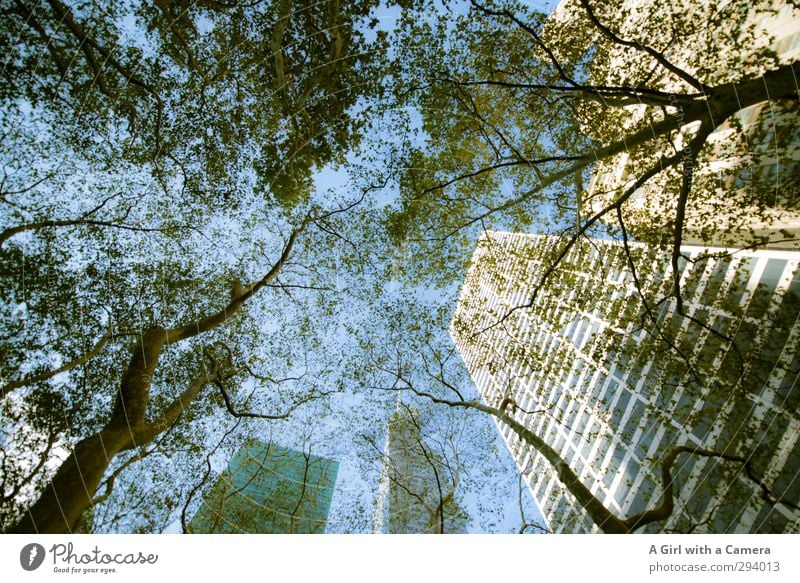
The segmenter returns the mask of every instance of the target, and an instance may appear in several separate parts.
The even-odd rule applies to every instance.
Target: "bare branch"
[[[181,514],[181,525],[184,533],[188,532],[187,511],[190,504],[198,490],[203,486],[210,475],[212,471],[211,458],[221,446],[226,439],[237,430],[243,420],[238,419],[231,428],[227,430],[213,448],[208,451],[205,458],[206,469],[202,478],[199,482],[195,483],[190,490],[182,509]]]
[[[304,404],[333,394],[336,391],[329,391],[309,394],[304,397],[293,402],[284,413],[276,414],[268,414],[256,413],[248,411],[237,411],[224,385],[222,380],[218,379],[215,384],[219,389],[225,403],[226,408],[230,415],[236,418],[249,418],[275,420],[288,418],[294,411]]]

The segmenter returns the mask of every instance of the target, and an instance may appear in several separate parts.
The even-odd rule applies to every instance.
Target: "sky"
[[[352,432],[366,417],[364,409],[371,409],[372,421],[389,413],[391,400],[365,396],[361,386],[354,382],[339,395],[327,401],[328,410],[323,422],[315,428],[319,436],[321,454],[335,454],[340,462],[339,478],[331,509],[330,521],[336,531],[349,529],[347,514],[355,505],[369,511],[374,505],[379,469],[375,464],[365,464],[358,458]],[[486,451],[484,462],[476,458],[476,466],[470,469],[476,476],[482,472],[491,472],[494,478],[466,496],[464,503],[475,518],[470,527],[471,531],[484,530],[482,524],[491,523],[490,530],[498,532],[513,532],[519,525],[517,470],[490,418],[482,415],[471,415],[472,422],[483,424],[481,434],[486,438],[475,446]],[[198,266],[222,255],[236,255],[236,249],[255,243],[250,239],[254,232],[220,215],[217,221],[209,223],[209,231],[191,236],[188,255],[201,255]],[[112,182],[107,176],[95,174],[93,169],[76,167],[69,169],[78,180],[65,182],[70,196],[62,197],[71,206],[60,209],[78,213],[85,209],[98,188]],[[347,164],[339,167],[328,166],[316,172],[314,178],[316,197],[327,201],[330,192],[347,195],[354,183],[346,168],[363,164],[360,152],[349,152]],[[305,412],[286,424],[275,424],[276,442],[283,446],[301,448],[308,437],[307,424],[314,414]],[[69,268],[80,269],[95,261],[95,249],[83,246],[70,248]],[[120,233],[116,243],[121,247],[129,246],[158,251],[158,242]],[[122,20],[123,41],[129,41],[147,51],[150,43],[138,36],[133,21]],[[396,200],[398,191],[391,187],[374,194],[371,203],[377,211]],[[376,10],[381,29],[392,30],[399,11],[384,6]],[[225,467],[234,446],[228,445],[211,458],[212,471],[219,472]],[[396,282],[389,282],[384,292],[389,300],[400,302],[411,290],[400,288]],[[440,299],[442,290],[420,288],[413,291],[421,301],[434,303]],[[500,513],[494,516],[481,515],[487,499],[500,500]],[[329,326],[331,336],[327,340],[332,344],[346,343],[350,340],[340,338],[342,326]],[[36,118],[28,103],[21,101],[22,117]],[[70,152],[61,151],[61,160],[53,158],[55,166],[70,163]],[[262,242],[275,241],[275,233],[260,233]],[[178,523],[173,518],[164,532],[175,532]],[[545,9],[552,9],[554,2],[530,3]],[[210,31],[210,23],[200,21],[200,30]],[[464,8],[465,2],[449,3],[456,10]],[[448,342],[447,330],[442,328],[440,340]],[[526,505],[531,512],[532,501],[526,489]],[[341,289],[348,284],[343,276],[336,284]],[[408,112],[411,122],[419,120],[418,113]],[[149,486],[154,492],[161,486],[153,480]],[[445,294],[455,298],[458,289],[453,288]],[[132,481],[140,479],[134,472],[126,478]],[[134,184],[139,179],[132,174],[127,176]],[[124,256],[120,262],[139,261]],[[149,176],[141,176],[141,182],[147,184]],[[467,392],[478,396],[472,385]],[[265,328],[263,332],[275,332],[274,328]],[[367,312],[356,317],[370,317]],[[44,139],[45,129],[38,135]],[[354,315],[346,314],[345,320]]]
[[[515,532],[521,524],[519,504],[520,493],[518,482],[519,472],[491,418],[485,415],[472,415],[471,421],[489,426],[488,439],[481,445],[488,452],[496,449],[498,455],[487,455],[484,462],[496,472],[496,481],[486,484],[485,491],[469,492],[464,502],[474,519],[469,526],[470,532],[482,532],[480,524],[481,500],[493,495],[506,501],[493,527],[495,532]],[[316,173],[314,177],[317,194],[323,195],[327,192],[346,189],[348,178],[347,169],[326,167]],[[525,520],[545,524],[527,486],[523,486],[522,496],[525,504]],[[376,12],[380,23],[379,28],[390,32],[399,14],[399,7],[387,8],[381,5]],[[392,204],[399,197],[395,184],[376,193],[374,200],[377,208]],[[405,111],[417,133],[413,136],[417,145],[423,147],[427,139],[422,130],[420,113],[413,111]],[[340,482],[345,485],[351,480],[357,483],[364,480],[345,459],[340,467]],[[331,509],[331,517],[335,521],[338,514],[346,509],[348,502],[344,497],[335,495]],[[549,13],[558,3],[546,0],[541,2],[524,2],[532,7]],[[435,302],[442,290],[422,289],[417,290],[425,301]],[[377,141],[396,139],[390,130],[377,124]],[[389,283],[389,295],[397,294],[401,297],[409,291],[400,288],[395,280]],[[466,11],[469,2],[450,2],[448,8],[456,12]],[[478,392],[469,380],[469,386],[464,389],[469,398],[479,398]],[[358,152],[349,152],[348,163],[357,165],[361,163]],[[452,345],[449,335],[444,329],[442,333]],[[457,297],[457,291],[454,287],[449,295]],[[375,486],[367,486],[374,492]]]

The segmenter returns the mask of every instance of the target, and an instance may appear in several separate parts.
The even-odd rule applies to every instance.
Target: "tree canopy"
[[[773,3],[708,5],[578,1],[562,3],[549,18],[518,3],[471,0],[441,19],[407,18],[402,26],[405,72],[398,77],[395,96],[419,115],[420,138],[396,158],[401,196],[385,221],[395,243],[411,250],[413,279],[443,286],[462,279],[477,234],[492,230],[555,233],[545,251],[499,247],[493,267],[484,267],[482,289],[496,286],[511,299],[500,308],[489,302],[471,307],[479,323],[454,320],[456,335],[482,347],[471,371],[482,376],[507,375],[511,386],[547,386],[548,370],[574,361],[574,355],[536,346],[513,322],[535,320],[542,329],[571,330],[559,316],[566,310],[611,322],[606,340],[587,344],[597,364],[625,355],[625,375],[643,377],[641,367],[652,368],[644,389],[664,394],[649,405],[666,419],[687,414],[667,396],[678,386],[690,403],[717,398],[741,412],[771,374],[796,379],[796,367],[758,330],[775,324],[773,339],[791,337],[797,302],[795,285],[775,297],[765,283],[741,306],[733,299],[753,275],[728,251],[687,254],[682,247],[688,243],[746,249],[766,247],[797,248],[797,107],[796,52],[773,50],[791,45],[792,36],[778,40],[766,31],[770,21],[797,18],[794,8]],[[530,428],[536,418],[550,416],[569,427],[568,418],[543,396],[534,412],[471,399],[458,392],[465,382],[427,365],[437,391],[400,364],[392,369],[391,382],[442,404],[481,410],[495,417],[521,441],[547,459],[576,506],[584,506],[600,529],[626,533],[669,518],[674,508],[672,465],[683,453],[720,459],[720,452],[681,444],[650,459],[654,485],[664,497],[626,517],[613,514],[588,491],[574,469],[578,459],[565,458]],[[783,388],[770,436],[743,431],[753,417],[724,422],[743,429],[738,444],[719,438],[735,467],[745,459],[729,450],[767,446],[798,423],[788,401]],[[781,500],[761,479],[774,470],[745,468],[753,488],[763,487],[763,499],[796,511],[796,495],[790,485],[798,465],[794,450],[783,474],[770,476]],[[686,422],[711,425],[726,435],[719,409],[708,408]],[[620,257],[597,248],[596,264],[589,260],[593,237],[617,239]],[[696,308],[685,303],[712,265],[717,271]],[[731,287],[713,279],[735,263],[741,271]],[[679,528],[692,530],[712,522],[699,511]],[[624,407],[621,400],[612,392],[598,408]],[[575,394],[564,405],[574,416],[584,396]],[[614,294],[614,273],[632,294]],[[440,359],[453,358],[453,350],[440,349]],[[530,370],[542,375],[538,384],[529,379]],[[707,463],[722,475],[724,463]],[[615,439],[629,439],[618,426]],[[751,499],[745,487],[739,500]],[[648,251],[632,241],[648,243]]]
[[[694,240],[743,246],[794,237],[795,234],[750,232],[751,223],[772,224],[785,208],[796,213],[796,84],[792,59],[775,54],[761,20],[779,12],[772,3],[710,5],[575,1],[562,3],[550,19],[517,3],[469,1],[468,8],[448,19],[407,18],[402,29],[405,70],[396,87],[401,103],[418,108],[425,139],[420,146],[410,145],[398,165],[404,184],[397,210],[387,222],[396,240],[409,239],[432,251],[419,256],[436,258],[430,270],[438,274],[438,257],[465,257],[459,250],[479,229],[525,230],[531,226],[571,233],[595,233],[602,222],[620,228],[615,212],[649,214],[635,235],[656,245],[667,241],[677,249],[689,230],[696,231]],[[759,128],[742,128],[742,116],[769,102]],[[592,175],[622,164],[625,178],[591,184]],[[766,150],[752,147],[757,132],[769,133]],[[709,172],[709,162],[729,159],[723,171]],[[745,231],[738,239],[725,236],[728,230]],[[767,161],[780,166],[780,173],[772,167],[760,171]],[[633,203],[647,192],[646,199],[637,209]]]
[[[634,274],[648,254],[635,252],[634,240],[667,250],[672,271],[654,296],[640,286],[631,320],[652,331],[652,351],[667,350],[682,362],[670,328],[694,324],[707,332],[712,323],[683,308],[682,244],[689,242],[750,248],[795,245],[798,203],[796,51],[780,55],[760,28],[765,19],[799,15],[772,2],[687,3],[566,1],[551,16],[515,1],[235,0],[90,2],[4,0],[0,30],[0,165],[0,297],[1,530],[20,532],[65,532],[78,528],[156,532],[189,515],[235,445],[253,437],[330,457],[351,453],[332,438],[357,441],[353,426],[385,427],[398,390],[467,411],[455,423],[515,422],[504,406],[480,402],[447,333],[477,235],[491,229],[561,234],[538,281],[517,308],[527,311],[541,295],[563,301],[570,254],[594,236],[625,241],[623,261]],[[454,463],[440,502],[459,484],[479,497],[483,457],[459,454],[471,467]],[[368,529],[360,506],[343,530]],[[366,449],[381,449],[381,431],[366,433]],[[659,320],[659,306],[674,303],[675,321]],[[478,430],[468,447],[490,449]],[[481,502],[486,513],[497,513],[499,501]],[[529,524],[520,498],[522,530]]]
[[[6,62],[3,71],[3,97],[8,108],[39,106],[74,123],[51,128],[82,151],[102,157],[109,164],[125,161],[148,166],[164,186],[180,179],[183,203],[234,204],[248,189],[290,206],[308,198],[313,168],[342,160],[343,153],[358,140],[358,124],[353,108],[359,98],[376,94],[385,33],[371,33],[368,18],[377,1],[351,2],[152,2],[67,4],[54,0],[41,4],[12,1],[4,11],[3,46]]]
[[[357,100],[376,94],[385,33],[371,33],[369,15],[376,3],[233,2],[68,4],[56,0],[41,5],[10,2],[3,7],[3,88],[2,273],[4,280],[3,398],[7,423],[3,440],[3,529],[68,532],[92,503],[109,464],[138,462],[155,440],[170,442],[166,449],[198,447],[197,429],[223,411],[233,419],[277,419],[337,389],[319,345],[337,308],[326,295],[322,257],[313,257],[314,245],[325,245],[324,221],[346,206],[345,197],[311,208],[311,172],[339,162],[359,142]],[[39,501],[27,513],[20,513],[40,491]]]

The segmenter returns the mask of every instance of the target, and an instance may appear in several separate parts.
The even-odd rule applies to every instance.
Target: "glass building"
[[[630,243],[630,262],[620,241],[580,240],[545,281],[544,276],[568,239],[515,233],[487,232],[479,239],[452,323],[451,335],[485,403],[497,407],[505,397],[515,400],[514,418],[555,449],[588,489],[615,515],[623,519],[659,505],[662,493],[662,462],[675,447],[685,446],[715,454],[681,453],[672,469],[676,505],[668,519],[645,527],[643,532],[800,532],[800,403],[798,342],[800,338],[800,253],[780,250],[740,251],[685,246],[679,263],[682,315],[674,295],[671,252]],[[596,532],[600,530],[559,479],[553,466],[504,424],[497,425],[544,516],[553,532]]]
[[[189,533],[324,533],[339,465],[337,461],[255,440],[251,440],[244,444],[232,458],[228,467],[213,485],[189,525]]]
[[[381,482],[374,520],[374,532],[388,534],[450,534],[465,533],[468,516],[458,503],[456,494],[459,470],[456,464],[447,460],[440,450],[430,445],[422,434],[420,419],[413,408],[404,405],[398,400],[397,407],[388,424],[386,441],[382,458]]]

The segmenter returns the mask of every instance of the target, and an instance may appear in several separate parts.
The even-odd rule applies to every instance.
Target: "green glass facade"
[[[324,533],[339,465],[337,461],[255,440],[245,443],[233,457],[228,467],[213,485],[189,525],[189,533]]]

